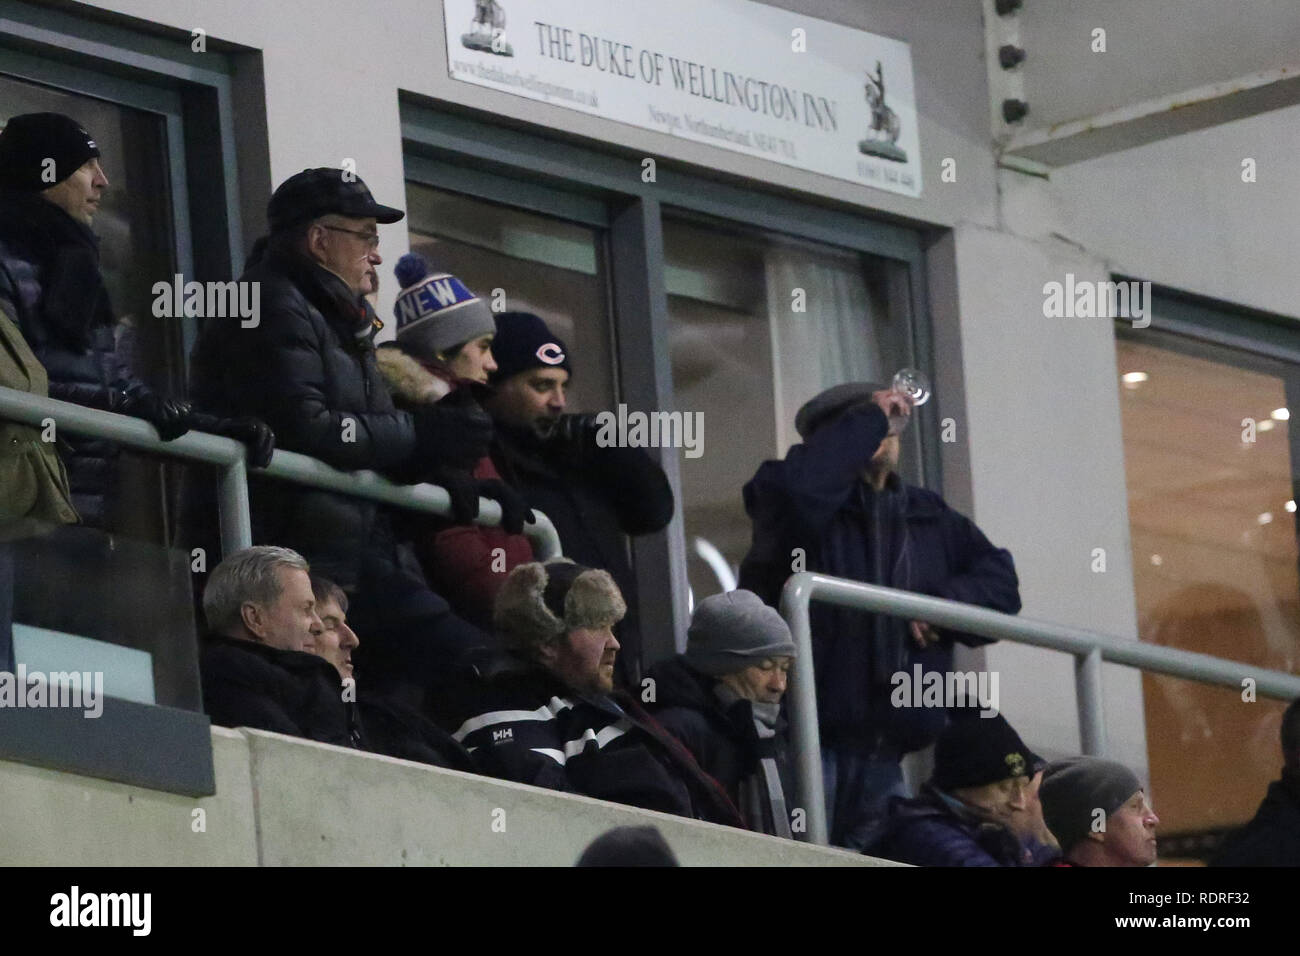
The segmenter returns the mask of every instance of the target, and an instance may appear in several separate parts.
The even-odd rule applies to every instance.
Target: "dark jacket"
[[[396,409],[375,363],[372,324],[368,314],[338,276],[298,256],[268,256],[243,273],[239,281],[260,283],[260,316],[257,326],[244,329],[238,319],[208,319],[192,356],[192,397],[198,409],[226,418],[253,416],[265,421],[275,432],[277,448],[306,454],[344,471],[367,469],[399,475],[415,452],[416,435],[410,414]],[[351,592],[356,589],[369,562],[395,566],[393,533],[387,513],[372,501],[255,477],[249,483],[254,541],[293,548],[308,558],[315,570]]]
[[[927,784],[917,798],[891,797],[888,813],[879,831],[868,842],[862,852],[868,855],[919,866],[980,867],[1037,865],[1029,852],[1010,829],[987,820],[958,801]]]
[[[885,414],[873,404],[849,409],[791,449],[784,460],[765,462],[744,489],[745,506],[753,524],[753,543],[741,566],[739,584],[779,609],[781,590],[799,554],[805,558],[804,569],[858,581],[881,584],[1012,613],[1020,610],[1017,578],[1010,552],[994,547],[971,521],[948,507],[937,493],[905,485],[893,474],[882,491],[877,493],[860,477],[889,429]],[[904,621],[815,602],[810,612],[821,739],[830,746],[869,752],[902,754],[928,745],[944,727],[944,709],[890,706],[891,676],[920,664],[925,672],[951,670],[953,640],[973,646],[989,642],[970,634],[940,631],[942,641],[922,651],[914,646]]]
[[[90,229],[39,195],[0,190],[0,298],[10,305],[23,336],[48,375],[50,397],[95,407],[105,407],[101,394],[110,387],[124,390],[133,384],[115,357],[112,308],[99,271],[98,241]],[[73,503],[83,522],[94,527],[105,527],[118,447],[105,440],[75,436],[59,430],[58,448],[67,468]]]
[[[1229,835],[1210,862],[1211,866],[1300,866],[1300,769],[1283,770],[1282,779],[1272,782],[1255,816],[1242,828]]]
[[[623,649],[618,658],[621,678],[630,687],[639,679],[641,648],[637,614],[638,600],[635,577],[628,555],[627,537],[651,534],[663,529],[672,518],[674,506],[672,490],[663,471],[641,448],[597,447],[594,423],[577,429],[572,437],[543,440],[531,432],[499,423],[492,458],[504,480],[521,494],[530,506],[545,513],[555,526],[565,556],[586,566],[609,571],[627,602],[628,613],[616,632]]]
[[[654,702],[647,702],[647,708],[657,721],[686,745],[703,770],[719,782],[733,802],[744,811],[741,786],[743,780],[761,772],[760,760],[768,755],[774,758],[788,805],[793,793],[793,775],[789,760],[784,719],[777,724],[775,737],[760,740],[755,727],[752,705],[743,699],[727,708],[714,692],[716,679],[692,669],[681,654],[651,667],[646,676],[654,681]],[[749,828],[762,832],[773,832],[768,812],[762,819],[745,818]]]
[[[369,752],[466,772],[475,772],[471,757],[459,743],[421,714],[393,700],[359,691],[355,704],[351,704],[358,745]]]
[[[523,534],[510,534],[500,527],[486,527],[474,524],[458,524],[434,516],[411,513],[403,522],[403,538],[411,540],[429,586],[445,596],[459,616],[488,631],[492,628],[493,599],[511,569],[534,558],[531,542]],[[429,367],[397,345],[377,349],[378,366],[393,395],[397,407],[412,411],[422,405],[436,403],[451,394],[458,386],[439,371]],[[482,481],[501,478],[489,456],[482,458],[472,470],[471,477]]]
[[[679,742],[647,714],[633,698],[620,690],[609,696],[577,694],[545,669],[508,654],[497,654],[474,661],[462,687],[462,698],[450,703],[447,727],[456,727],[451,736],[466,746],[481,772],[500,778],[743,828],[743,821],[717,781],[707,775]]]
[[[280,649],[244,640],[209,634],[200,645],[200,664],[204,709],[215,724],[230,727],[245,727],[281,733],[344,746],[357,746],[349,710],[343,703],[338,671],[324,659],[310,653]]]

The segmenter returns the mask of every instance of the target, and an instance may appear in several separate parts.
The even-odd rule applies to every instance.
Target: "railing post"
[[[809,612],[812,585],[811,576],[805,572],[793,575],[787,582],[782,597],[783,612],[790,626],[797,653],[796,661],[791,670],[789,704],[793,749],[796,759],[796,782],[797,806],[804,810],[807,829],[805,841],[820,845],[829,845],[829,841],[813,668]]]
[[[1075,656],[1075,671],[1081,753],[1093,756],[1105,756],[1107,749],[1103,704],[1102,659],[1101,647],[1094,647],[1088,653]]]
[[[252,545],[251,522],[245,460],[241,457],[220,469],[217,507],[223,558]]]

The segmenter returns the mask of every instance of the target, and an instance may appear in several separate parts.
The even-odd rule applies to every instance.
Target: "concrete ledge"
[[[0,865],[321,865],[570,866],[594,836],[616,825],[657,825],[684,865],[892,865],[885,861],[695,821],[259,731],[212,728],[217,791],[213,797],[194,799],[0,760]],[[204,810],[206,832],[193,832],[196,809]]]
[[[197,798],[7,761],[0,761],[0,864],[8,866],[245,866],[257,864],[257,846],[248,739],[242,733],[221,728],[211,728],[212,756],[218,791],[213,796]]]

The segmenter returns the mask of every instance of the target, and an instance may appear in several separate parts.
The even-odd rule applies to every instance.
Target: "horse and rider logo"
[[[885,102],[885,86],[882,63],[878,61],[875,76],[868,72],[865,89],[866,99],[871,112],[871,124],[864,139],[857,144],[861,153],[903,163],[907,162],[907,153],[896,145],[901,129],[899,117]]]
[[[475,0],[475,11],[469,32],[461,36],[462,45],[468,49],[504,56],[513,56],[513,48],[503,37],[506,21],[505,11],[497,0]]]

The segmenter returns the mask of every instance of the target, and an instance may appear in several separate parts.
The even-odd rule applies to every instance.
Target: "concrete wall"
[[[821,866],[892,865],[885,861],[694,821],[262,732],[212,729],[217,795],[200,801],[0,760],[0,865],[159,866],[441,865],[446,866],[500,865],[570,866],[593,838],[616,825],[657,825],[683,865],[766,866]],[[195,832],[198,809],[204,810],[206,832]]]

